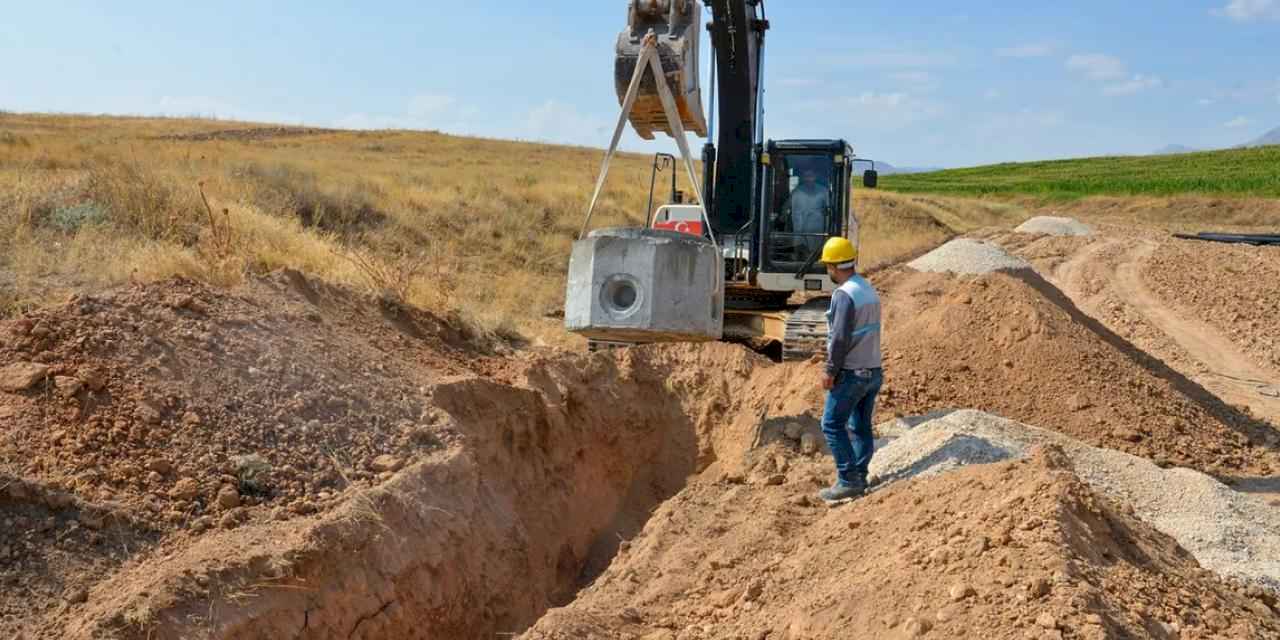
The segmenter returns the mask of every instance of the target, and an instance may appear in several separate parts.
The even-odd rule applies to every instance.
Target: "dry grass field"
[[[579,228],[602,152],[592,149],[454,137],[430,132],[309,130],[204,120],[0,114],[0,316],[77,292],[177,275],[231,287],[250,274],[290,267],[342,284],[372,289],[426,308],[456,311],[481,330],[551,344],[566,339],[553,315],[561,307],[568,250]],[[856,202],[863,220],[864,263],[890,262],[977,226],[1014,221],[1025,215],[1018,205],[924,196],[904,196],[858,189]],[[626,154],[616,162],[593,226],[642,224],[649,182],[649,157]]]

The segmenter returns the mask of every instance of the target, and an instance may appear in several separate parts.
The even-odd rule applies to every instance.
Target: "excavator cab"
[[[766,291],[824,291],[832,288],[823,266],[818,260],[827,238],[844,235],[857,241],[857,224],[850,207],[853,154],[849,145],[842,140],[769,141],[760,157],[761,212],[758,224],[756,272],[757,284]]]

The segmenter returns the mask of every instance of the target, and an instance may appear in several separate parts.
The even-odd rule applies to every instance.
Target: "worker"
[[[818,172],[810,166],[802,170],[800,183],[790,194],[789,203],[791,211],[790,219],[791,233],[802,234],[825,234],[827,226],[827,211],[830,206],[830,198],[828,190],[817,183]]]
[[[856,273],[858,251],[846,237],[833,237],[826,242],[821,257],[830,277],[838,287],[833,293],[828,314],[828,334],[827,357],[822,383],[827,395],[822,422],[822,429],[834,459],[837,472],[836,484],[819,492],[819,497],[830,504],[855,499],[867,491],[868,468],[874,452],[872,421],[876,399],[883,382],[880,323],[882,307],[877,292],[867,280]]]

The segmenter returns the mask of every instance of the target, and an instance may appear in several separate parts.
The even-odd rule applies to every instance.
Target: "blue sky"
[[[771,137],[846,137],[861,155],[901,165],[960,166],[1006,161],[1152,151],[1171,142],[1205,148],[1241,144],[1280,124],[1280,0],[1184,0],[1177,2],[856,2],[825,0],[771,0],[766,133]],[[394,127],[604,146],[618,111],[612,83],[613,42],[625,21],[626,0],[489,0],[356,3],[323,2],[94,2],[6,0],[0,31],[0,110],[191,115],[361,128]],[[671,142],[643,143],[631,135],[625,144],[632,150],[666,151]]]

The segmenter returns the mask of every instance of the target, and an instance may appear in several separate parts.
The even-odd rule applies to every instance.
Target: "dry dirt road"
[[[1260,363],[1255,345],[1246,343],[1237,327],[1205,322],[1206,313],[1191,301],[1193,290],[1181,301],[1166,288],[1162,295],[1152,283],[1166,277],[1167,261],[1158,260],[1164,255],[1204,255],[1198,262],[1176,265],[1203,279],[1199,286],[1219,289],[1245,299],[1268,300],[1272,284],[1234,268],[1226,251],[1214,246],[1201,251],[1189,251],[1170,238],[1149,231],[1103,226],[1093,238],[1054,238],[1001,232],[992,238],[1033,263],[1085,313],[1215,397],[1232,406],[1245,408],[1254,416],[1271,427],[1268,443],[1272,448],[1280,444],[1280,370]],[[1280,482],[1271,477],[1240,476],[1233,479],[1235,489],[1280,498]],[[1242,318],[1240,327],[1250,322]]]
[[[1086,281],[1090,276],[1089,266],[1100,267],[1114,294],[1195,361],[1183,364],[1181,372],[1230,404],[1247,406],[1257,415],[1276,425],[1280,425],[1280,374],[1257,365],[1228,338],[1211,326],[1154,294],[1146,284],[1142,274],[1144,266],[1159,246],[1158,241],[1147,239],[1109,238],[1087,245],[1051,272],[1050,280],[1073,299],[1077,306],[1096,317],[1102,316],[1098,303],[1105,297],[1094,294]],[[1105,260],[1107,253],[1119,254],[1119,260]]]

